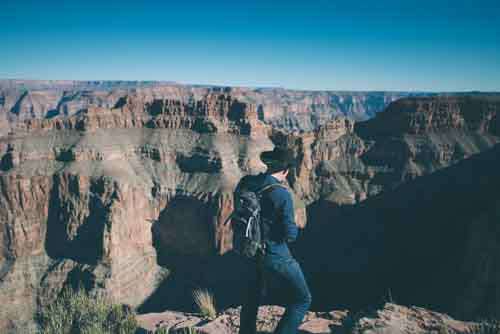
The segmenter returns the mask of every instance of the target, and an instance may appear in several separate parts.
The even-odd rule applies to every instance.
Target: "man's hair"
[[[270,173],[275,173],[288,170],[292,168],[296,165],[296,158],[293,150],[288,148],[276,147],[271,151],[262,152],[260,156],[261,160],[266,164],[268,169],[267,172]]]
[[[268,167],[267,171],[266,172],[270,174],[273,174],[283,172],[290,171],[290,170],[292,166],[286,166],[288,167],[274,168]]]

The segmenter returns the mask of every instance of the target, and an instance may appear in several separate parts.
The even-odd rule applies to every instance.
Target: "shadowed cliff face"
[[[498,191],[500,184],[500,148],[498,144],[492,149],[450,167],[407,183],[394,190],[369,199],[358,205],[341,207],[330,202],[324,201],[313,204],[308,209],[310,223],[308,229],[293,250],[303,262],[314,291],[316,307],[325,308],[354,305],[365,306],[388,299],[390,294],[397,302],[421,305],[451,313],[462,318],[473,318],[479,316],[499,317],[500,311],[498,291],[499,274],[497,267],[500,242],[498,238],[498,230],[500,195]]]
[[[217,227],[213,223],[214,212],[210,205],[199,200],[188,197],[180,196],[176,196],[168,202],[167,207],[161,212],[159,217],[153,228],[153,235],[157,237],[157,251],[160,256],[164,254],[202,256],[214,255],[215,247],[213,228]]]
[[[33,312],[51,302],[65,285],[77,286],[80,281],[92,294],[103,294],[144,311],[161,310],[169,307],[189,310],[192,306],[191,293],[194,287],[208,287],[216,293],[221,306],[237,305],[241,298],[240,279],[247,276],[240,261],[231,254],[231,228],[223,224],[232,209],[232,190],[243,175],[264,170],[258,154],[277,145],[291,146],[297,154],[298,166],[290,175],[289,182],[296,196],[296,220],[304,224],[307,204],[308,226],[296,250],[306,269],[316,296],[315,306],[321,307],[332,302],[352,306],[361,306],[378,299],[388,286],[374,286],[372,277],[389,263],[398,263],[389,254],[403,254],[402,245],[395,242],[404,232],[392,226],[390,234],[379,224],[372,224],[379,211],[363,209],[374,195],[384,196],[405,183],[446,168],[488,149],[498,142],[498,102],[494,98],[471,103],[467,100],[444,98],[438,102],[420,99],[394,103],[379,119],[360,124],[343,117],[327,121],[313,131],[286,131],[268,126],[261,121],[264,111],[255,103],[244,102],[234,97],[245,90],[210,91],[193,89],[188,97],[177,88],[149,88],[127,95],[117,94],[112,107],[91,107],[53,114],[46,118],[9,116],[9,135],[0,136],[0,299],[7,304],[0,318],[0,330],[22,330],[33,327]],[[413,296],[384,276],[382,281],[395,290],[394,297],[439,304],[441,300],[426,299],[425,294]],[[465,119],[461,121],[439,121],[437,126],[418,125],[413,120],[413,113],[423,113],[427,120],[438,109],[441,119]],[[482,299],[474,294],[477,287],[471,287],[470,308],[465,315],[480,313],[488,308],[476,306]],[[399,107],[418,131],[413,131],[399,119]],[[323,275],[337,283],[327,288],[320,272],[333,266]],[[471,265],[476,253],[473,246],[467,247]],[[380,130],[384,123],[398,127],[389,132]],[[486,228],[474,229],[475,238],[480,239]],[[421,263],[417,252],[409,263]],[[425,224],[433,224],[432,216],[424,216]],[[475,107],[480,115],[475,118],[471,116]],[[404,212],[400,213],[394,220],[403,220]],[[482,275],[488,283],[492,274]],[[81,93],[90,99],[93,93]],[[400,201],[410,194],[402,193]],[[164,98],[167,93],[177,98]],[[486,248],[479,253],[490,254]]]
[[[71,175],[63,175],[55,174],[53,180],[49,201],[45,247],[48,255],[53,258],[68,258],[80,263],[95,264],[103,260],[103,236],[110,206],[117,193],[105,194],[106,189],[102,179],[93,181]]]
[[[275,142],[285,142],[296,147],[303,161],[290,182],[308,199],[308,225],[295,247],[295,255],[301,259],[313,290],[313,307],[330,310],[332,307],[365,307],[388,299],[391,294],[399,302],[420,304],[451,312],[463,318],[488,314],[498,316],[498,307],[491,297],[496,275],[491,267],[494,260],[479,260],[480,254],[492,254],[498,242],[494,236],[483,249],[478,234],[495,226],[498,197],[496,194],[498,146],[481,158],[481,153],[499,143],[496,131],[498,112],[500,109],[498,98],[442,97],[433,99],[405,99],[391,104],[381,116],[364,123],[357,123],[351,131],[349,125],[340,137],[333,136],[328,128],[319,129],[313,138],[307,135],[276,136]],[[488,263],[472,264],[475,259]],[[309,180],[309,188],[302,187]],[[485,180],[492,180],[486,187]]]

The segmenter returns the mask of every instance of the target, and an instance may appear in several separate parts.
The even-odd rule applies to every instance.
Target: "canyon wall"
[[[230,262],[231,229],[224,223],[232,208],[232,191],[241,176],[265,170],[258,154],[279,144],[295,149],[299,165],[290,175],[289,184],[295,195],[296,218],[305,223],[307,204],[308,230],[317,231],[335,224],[335,212],[348,208],[355,210],[369,198],[379,196],[487,150],[498,143],[499,97],[469,96],[414,97],[392,102],[387,110],[368,122],[359,122],[332,111],[318,123],[292,126],[280,112],[267,112],[263,102],[255,97],[262,94],[268,102],[274,91],[230,88],[185,87],[173,84],[159,87],[154,82],[138,87],[126,82],[109,86],[102,83],[86,83],[92,90],[75,89],[75,82],[31,82],[25,91],[19,90],[19,83],[3,82],[0,104],[0,222],[0,299],[9,305],[0,311],[0,331],[14,332],[35,326],[34,313],[57,297],[63,286],[83,284],[91,293],[104,295],[144,311],[173,305],[184,297],[179,287],[189,281],[207,285],[230,296],[221,297],[221,302],[234,302],[229,282],[234,278],[225,270]],[[312,254],[314,239],[307,237],[298,249],[300,254]],[[371,258],[354,257],[353,268],[339,266],[339,270],[350,273]],[[314,110],[296,108],[293,118],[300,114],[310,117]],[[307,260],[316,266],[323,256],[320,251]],[[370,233],[369,225],[363,225],[364,233]],[[300,91],[292,99],[301,100]],[[316,275],[312,268],[307,275]]]
[[[113,108],[120,98],[132,94],[150,102],[156,99],[164,99],[177,100],[187,103],[200,99],[210,92],[222,92],[229,93],[241,102],[255,105],[259,119],[276,128],[302,130],[311,130],[338,116],[344,116],[357,120],[365,120],[373,117],[390,103],[402,97],[417,95],[432,95],[428,93],[390,92],[350,92],[289,90],[281,88],[218,87],[194,85],[184,85],[168,82],[102,81],[40,81],[18,80],[0,80],[0,134],[8,130],[9,124],[15,123],[19,120],[35,118],[50,118],[58,115],[69,116],[89,107],[98,107]]]
[[[94,293],[104,293],[115,300],[135,306],[140,305],[169,274],[169,270],[158,265],[156,246],[172,254],[207,256],[226,252],[232,244],[227,229],[223,224],[232,207],[232,192],[241,175],[256,172],[265,168],[258,158],[259,152],[274,147],[267,135],[267,127],[258,120],[253,105],[242,104],[226,94],[210,94],[191,105],[171,100],[156,100],[146,104],[139,98],[123,98],[116,109],[90,108],[68,117],[44,119],[28,119],[18,123],[12,133],[1,138],[0,207],[0,299],[10,306],[2,309],[0,328],[14,330],[30,325],[34,311],[54,299],[63,285],[77,284],[79,280]]]
[[[491,147],[499,142],[498,131],[498,117],[500,106],[499,97],[449,96],[429,97],[409,98],[396,101],[374,119],[358,123],[346,118],[338,118],[323,125],[310,132],[284,132],[280,130],[273,130],[271,137],[275,144],[294,147],[300,163],[290,179],[293,188],[309,204],[321,199],[338,204],[356,204],[385,190],[391,190],[406,182],[449,166]]]

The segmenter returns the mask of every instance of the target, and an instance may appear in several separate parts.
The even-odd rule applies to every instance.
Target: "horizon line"
[[[365,92],[404,93],[429,93],[433,94],[446,93],[467,93],[500,94],[500,90],[481,90],[475,89],[453,90],[442,90],[400,89],[321,89],[299,88],[288,88],[284,86],[276,85],[246,85],[224,84],[200,83],[186,82],[171,80],[158,80],[136,79],[44,79],[22,78],[0,78],[0,81],[52,82],[78,82],[82,83],[101,82],[145,83],[155,83],[167,85],[187,86],[206,88],[233,88],[256,89],[278,89],[290,91],[307,92]]]

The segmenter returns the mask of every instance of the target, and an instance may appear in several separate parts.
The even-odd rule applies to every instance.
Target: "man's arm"
[[[291,242],[295,241],[298,235],[298,228],[295,222],[295,214],[292,196],[291,196],[290,192],[286,189],[280,189],[280,195],[281,201],[279,209],[280,210],[280,214],[282,218],[282,222],[284,225],[284,230],[285,234],[284,238],[286,242]]]
[[[223,224],[224,225],[228,224],[231,220],[233,216],[235,208],[236,208],[236,203],[238,203],[239,199],[239,194],[242,189],[246,186],[245,184],[248,179],[248,176],[243,176],[245,177],[241,178],[234,190],[233,193],[233,208],[231,214],[228,216]]]
[[[238,183],[233,193],[233,204],[237,202],[239,199],[239,195],[242,189],[243,189],[248,186],[247,185],[249,179],[249,175],[245,175],[247,176],[242,177]]]

